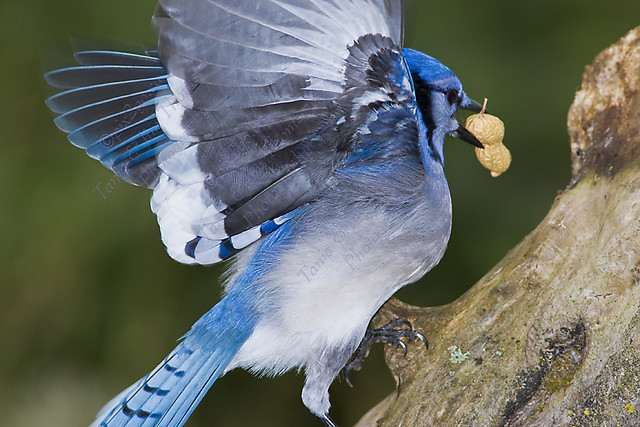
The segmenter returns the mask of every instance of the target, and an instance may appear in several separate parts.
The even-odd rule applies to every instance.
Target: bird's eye
[[[447,93],[447,99],[450,105],[453,105],[459,101],[459,94],[458,90],[454,89],[450,89]]]

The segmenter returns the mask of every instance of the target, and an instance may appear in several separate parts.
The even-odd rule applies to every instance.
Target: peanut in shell
[[[485,109],[487,101],[485,98],[483,107],[480,113],[468,117],[465,126],[484,146],[484,149],[480,148],[475,149],[476,155],[480,163],[491,172],[491,177],[497,177],[509,168],[511,161],[511,155],[509,151],[502,143],[504,136],[505,129],[504,124],[498,117],[485,113]]]

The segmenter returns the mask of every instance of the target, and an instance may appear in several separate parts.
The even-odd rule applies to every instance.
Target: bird
[[[229,269],[223,284],[224,297],[199,319],[158,366],[113,399],[98,414],[92,426],[183,426],[217,378],[238,367],[257,374],[277,375],[293,369],[305,372],[302,402],[325,426],[336,426],[330,415],[329,387],[344,368],[358,367],[351,355],[376,340],[404,346],[401,337],[424,338],[400,319],[372,333],[367,328],[376,311],[400,288],[421,278],[442,259],[450,236],[452,217],[450,193],[444,171],[443,143],[447,134],[481,148],[482,144],[455,119],[458,110],[480,111],[480,105],[468,96],[454,73],[435,58],[403,46],[403,0],[159,0],[152,21],[158,37],[157,49],[134,52],[94,49],[76,51],[74,66],[50,71],[44,77],[57,92],[46,101],[70,142],[114,172],[123,181],[153,190],[150,203],[170,258],[185,264],[209,265],[225,261]]]

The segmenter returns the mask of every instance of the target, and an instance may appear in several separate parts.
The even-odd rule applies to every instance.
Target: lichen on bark
[[[412,307],[393,299],[383,307],[375,320],[381,324],[393,317],[406,317],[429,338],[430,349],[426,352],[412,346],[406,358],[392,348],[385,354],[398,386],[396,391],[372,410],[356,426],[390,426],[463,425],[467,426],[638,425],[640,402],[640,26],[600,54],[585,71],[581,90],[577,94],[568,116],[573,176],[566,190],[558,195],[546,218],[471,289],[449,305],[431,308]],[[453,364],[450,348],[454,346],[468,358]]]

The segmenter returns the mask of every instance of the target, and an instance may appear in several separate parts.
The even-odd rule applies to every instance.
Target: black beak
[[[452,132],[452,136],[456,137],[476,147],[480,148],[484,148],[484,145],[469,131],[464,127],[461,124],[456,131]]]
[[[484,148],[484,145],[469,131],[460,124],[456,131],[452,132],[452,136],[456,137],[476,147],[480,148]],[[483,105],[465,95],[464,105],[460,105],[459,109],[467,110],[472,112],[479,113],[483,110]]]

